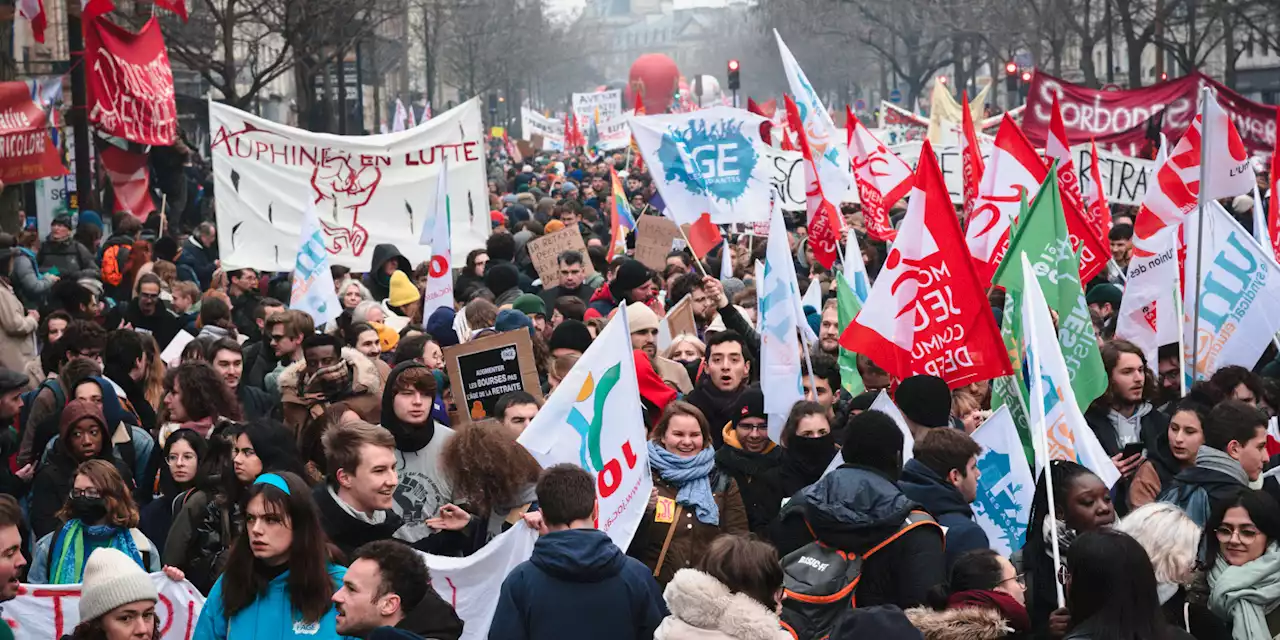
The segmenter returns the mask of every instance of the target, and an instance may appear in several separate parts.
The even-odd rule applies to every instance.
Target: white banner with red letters
[[[531,557],[538,534],[524,523],[518,521],[514,526],[488,542],[485,546],[470,556],[461,558],[422,554],[429,570],[431,585],[442,598],[452,606],[465,624],[461,640],[483,640],[489,637],[489,630],[498,602],[502,583],[513,569]]]
[[[403,132],[364,136],[340,136],[306,131],[272,122],[223,104],[210,102],[211,151],[218,202],[218,239],[223,267],[283,271],[293,269],[306,196],[314,199],[331,263],[368,272],[375,246],[386,243],[393,244],[415,265],[431,258],[431,247],[416,242],[432,212],[439,172],[448,158],[452,251],[458,256],[484,246],[490,227],[485,168],[484,132],[478,99],[474,99]]]
[[[62,585],[38,585],[22,584],[15,600],[4,603],[2,621],[10,626],[17,640],[57,640],[71,633],[79,622],[80,584]],[[161,631],[160,640],[191,640],[194,630],[205,600],[204,596],[188,581],[174,582],[161,572],[149,574],[160,596],[156,606]]]

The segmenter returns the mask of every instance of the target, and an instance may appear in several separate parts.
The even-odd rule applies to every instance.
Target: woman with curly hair
[[[215,424],[224,420],[237,421],[242,419],[242,411],[234,393],[209,363],[201,361],[189,361],[166,373],[164,386],[165,390],[164,405],[167,415],[167,423],[161,430],[161,441],[165,440],[168,434],[179,428],[192,429],[207,439]]]
[[[425,539],[426,551],[440,555],[467,556],[483,547],[486,543],[520,520],[526,512],[537,509],[536,485],[542,469],[525,448],[516,442],[506,430],[498,427],[475,426],[456,432],[444,446],[440,462],[455,497],[468,506],[467,511],[453,504],[443,505],[436,517],[427,519],[427,525],[440,532]]]

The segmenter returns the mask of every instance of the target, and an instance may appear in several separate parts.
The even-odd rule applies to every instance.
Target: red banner
[[[7,184],[17,184],[45,177],[66,175],[67,171],[62,163],[59,151],[53,140],[47,113],[32,98],[32,87],[26,82],[0,82],[0,180]]]
[[[114,195],[113,213],[129,213],[144,220],[156,209],[150,194],[149,176],[147,163],[148,155],[124,150],[109,143],[101,146],[99,155],[111,183]]]
[[[84,23],[89,105],[89,120],[105,134],[120,137],[139,144],[168,146],[176,140],[177,116],[172,73],[159,23],[153,16],[136,35],[100,16]]]
[[[1209,77],[1197,72],[1183,77],[1136,90],[1109,91],[1092,89],[1041,73],[1036,73],[1030,84],[1026,108],[1023,117],[1023,129],[1030,141],[1038,147],[1046,145],[1054,95],[1059,98],[1069,145],[1084,144],[1095,138],[1100,146],[1133,156],[1139,155],[1147,140],[1148,120],[1163,111],[1163,131],[1171,141],[1176,141],[1186,132],[1197,112],[1197,98],[1200,87],[1209,86],[1217,92],[1220,105],[1230,115],[1250,153],[1266,154],[1272,152],[1276,139],[1276,107],[1251,101]]]

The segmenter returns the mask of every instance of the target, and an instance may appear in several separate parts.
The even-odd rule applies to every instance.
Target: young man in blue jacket
[[[660,588],[645,565],[625,555],[605,533],[593,527],[598,510],[593,476],[575,465],[562,464],[546,469],[536,487],[543,523],[531,559],[517,566],[504,580],[488,637],[492,640],[555,640],[588,639],[633,640],[650,639],[666,613]]]
[[[899,483],[902,493],[909,499],[922,505],[946,530],[945,541],[946,567],[950,567],[959,556],[969,550],[989,548],[989,542],[985,533],[976,522],[970,505],[976,498],[979,473],[976,460],[982,451],[981,446],[961,430],[949,428],[928,429],[914,444],[913,459],[905,463]]]

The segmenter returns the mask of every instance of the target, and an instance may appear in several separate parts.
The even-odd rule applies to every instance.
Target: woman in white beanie
[[[156,611],[158,592],[152,580],[133,559],[117,549],[105,547],[94,550],[85,563],[79,605],[80,621],[71,634],[63,639],[78,640],[157,640],[160,636],[160,623]]]

